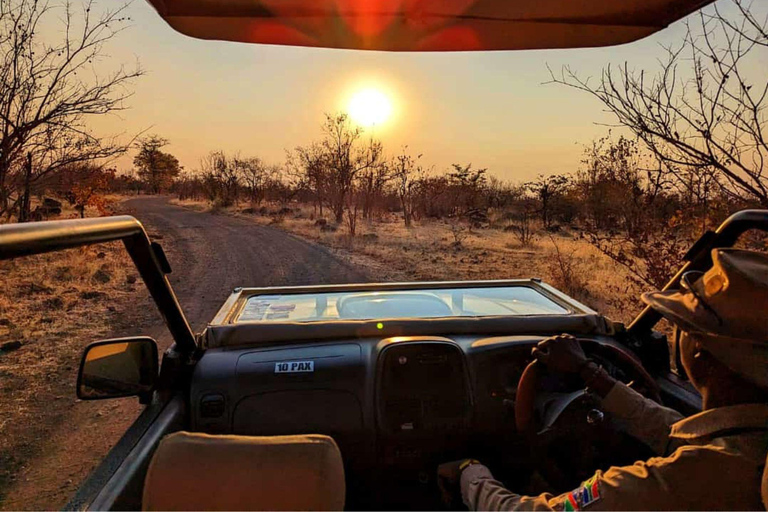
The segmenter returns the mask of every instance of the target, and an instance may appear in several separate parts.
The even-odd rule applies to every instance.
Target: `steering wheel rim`
[[[518,432],[530,435],[535,434],[535,406],[536,396],[539,390],[539,383],[543,374],[544,367],[539,361],[535,360],[525,368],[518,382],[515,404],[515,422]],[[581,338],[576,340],[583,346],[589,347],[598,352],[609,352],[619,360],[631,367],[633,374],[641,380],[647,391],[647,397],[661,404],[661,400],[658,385],[648,372],[644,369],[638,360],[624,348],[610,343],[602,343],[594,340]]]

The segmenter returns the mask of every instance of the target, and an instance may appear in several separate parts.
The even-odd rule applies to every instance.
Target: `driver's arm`
[[[671,457],[655,458],[623,467],[612,467],[606,471],[597,471],[594,476],[572,491],[558,496],[547,493],[536,496],[522,496],[508,490],[494,478],[489,469],[480,464],[471,465],[462,472],[460,478],[462,498],[469,510],[509,511],[566,510],[702,510],[716,508],[717,496],[711,492],[701,492],[701,489],[717,489],[725,484],[727,489],[739,488],[738,480],[744,476],[737,469],[745,464],[741,461],[732,461],[733,457],[716,449],[709,449],[697,446],[686,446],[676,451]],[[724,467],[730,464],[733,470],[724,475],[717,471],[707,471],[703,468]],[[692,474],[695,478],[692,484]]]
[[[603,407],[612,417],[621,421],[626,432],[648,446],[658,455],[667,455],[683,444],[679,441],[671,441],[669,437],[671,425],[682,419],[683,415],[674,410],[663,406],[641,395],[622,383],[617,381],[598,365],[587,358],[576,339],[568,334],[541,341],[533,351],[533,355],[552,370],[564,373],[579,374],[586,386],[601,397]]]
[[[497,511],[536,510],[562,510],[561,503],[555,496],[547,493],[534,497],[523,496],[514,493],[505,488],[503,484],[495,479],[488,468],[481,464],[474,464],[464,469],[461,475],[460,481],[462,500],[470,511],[480,510]]]
[[[667,455],[685,443],[677,439],[671,439],[669,436],[672,425],[685,417],[675,410],[663,406],[641,395],[627,386],[620,382],[615,382],[607,394],[603,395],[602,406],[613,418],[621,420],[623,429],[628,434],[644,443],[658,455]]]

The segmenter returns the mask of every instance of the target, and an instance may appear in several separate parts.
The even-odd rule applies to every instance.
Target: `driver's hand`
[[[445,463],[438,466],[437,475],[437,482],[441,493],[441,497],[444,503],[450,508],[457,507],[462,501],[460,486],[460,481],[462,469],[461,466],[467,459],[462,459],[455,461]]]
[[[568,374],[575,374],[579,372],[588,361],[588,359],[576,338],[567,334],[564,334],[542,340],[532,351],[532,355],[538,360],[546,365],[550,370],[561,373]]]

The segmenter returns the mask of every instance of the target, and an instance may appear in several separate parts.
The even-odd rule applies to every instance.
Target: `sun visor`
[[[712,1],[705,0],[385,0],[149,0],[163,18],[177,31],[196,38],[279,45],[391,51],[464,51],[594,47],[627,43],[650,35]]]

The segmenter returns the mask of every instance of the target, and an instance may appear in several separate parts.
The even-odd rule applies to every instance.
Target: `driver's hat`
[[[713,249],[712,254],[713,266],[705,273],[693,271],[685,273],[681,279],[680,291],[654,292],[642,294],[642,300],[685,331],[702,334],[702,343],[708,352],[739,374],[764,387],[768,387],[768,254],[762,252],[736,249]]]

